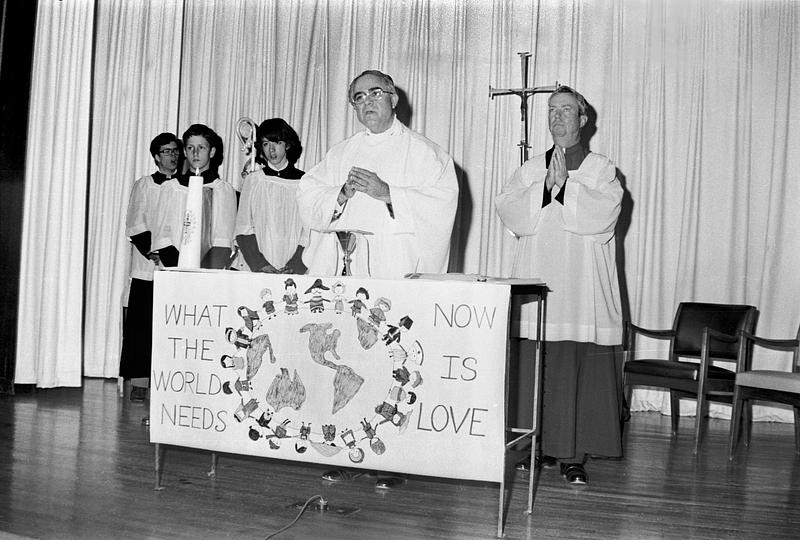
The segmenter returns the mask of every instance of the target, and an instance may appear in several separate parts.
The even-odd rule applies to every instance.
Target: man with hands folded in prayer
[[[572,88],[561,85],[548,99],[548,123],[554,145],[543,154],[533,157],[514,172],[496,199],[497,213],[502,222],[518,238],[512,277],[538,277],[548,285],[543,362],[541,464],[546,467],[560,463],[561,474],[569,484],[581,486],[589,482],[585,464],[589,457],[618,457],[622,455],[621,432],[621,373],[622,312],[616,262],[615,229],[621,208],[623,189],[617,178],[615,165],[605,156],[590,151],[581,143],[581,131],[588,121],[586,98]],[[520,320],[519,337],[535,339],[537,327],[536,304],[523,305]],[[521,345],[522,357],[531,357],[533,341],[523,340]],[[532,393],[530,379],[520,379],[520,393]],[[522,462],[517,467],[530,468],[531,464]]]

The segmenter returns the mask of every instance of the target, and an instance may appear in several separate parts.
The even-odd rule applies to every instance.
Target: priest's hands
[[[547,190],[551,190],[556,185],[561,188],[568,177],[565,154],[564,155],[565,150],[559,146],[555,146],[552,154],[545,181]]]
[[[356,191],[349,178],[342,186],[337,198],[337,202],[339,206],[343,205],[351,198],[355,195]]]
[[[379,178],[377,174],[372,171],[358,167],[352,167],[342,191],[348,199],[353,196],[356,192],[361,192],[373,198],[386,203],[391,203],[390,189],[388,184]],[[352,190],[352,194],[348,196],[345,190]]]

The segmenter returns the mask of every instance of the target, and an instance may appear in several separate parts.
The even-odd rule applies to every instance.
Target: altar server
[[[153,290],[153,273],[159,258],[151,249],[152,234],[157,218],[157,204],[162,185],[176,175],[180,159],[180,141],[173,133],[161,133],[150,142],[150,151],[158,171],[135,180],[132,188],[126,215],[126,234],[132,244],[130,263],[130,283],[127,308],[123,326],[123,338],[120,367],[120,376],[131,381],[132,385],[130,397],[132,401],[144,401],[149,383],[151,360]]]
[[[303,274],[306,270],[302,257],[308,234],[303,228],[297,204],[297,187],[304,172],[294,167],[302,152],[301,142],[295,130],[281,118],[272,118],[261,123],[257,130],[257,161],[262,168],[248,174],[244,181],[236,221],[235,234],[237,243],[250,270],[258,272]]]
[[[213,130],[202,124],[193,124],[183,135],[184,150],[187,162],[187,171],[176,179],[166,182],[163,187],[158,206],[158,220],[154,235],[153,250],[158,252],[164,266],[173,266],[177,265],[183,230],[183,224],[189,181],[189,177],[199,174],[203,179],[203,227],[201,241],[201,268],[225,268],[230,262],[236,212],[236,196],[233,187],[219,178],[216,167],[210,168],[213,157],[217,155],[221,140]]]

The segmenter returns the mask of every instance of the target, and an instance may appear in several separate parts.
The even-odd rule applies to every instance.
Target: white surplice
[[[307,235],[304,231],[297,204],[297,191],[299,180],[266,175],[262,169],[248,175],[243,183],[234,235],[255,235],[258,243],[258,249],[272,266],[278,269],[283,268],[295,252],[298,245],[305,246],[308,242]]]
[[[236,215],[236,196],[232,185],[218,178],[213,181],[203,185],[203,231],[201,249],[201,259],[213,247],[232,248]],[[188,188],[180,184],[176,178],[163,183],[158,203],[157,220],[153,235],[152,251],[155,251],[171,245],[180,251],[183,229],[183,220]]]
[[[545,336],[547,341],[566,341],[590,342],[602,345],[617,345],[621,343],[622,322],[620,293],[615,258],[615,240],[614,231],[621,207],[623,189],[616,177],[616,166],[601,154],[589,153],[577,170],[571,170],[564,188],[563,205],[555,199],[559,189],[556,185],[552,191],[552,200],[542,209],[545,178],[547,173],[544,154],[534,157],[516,170],[496,200],[497,212],[504,225],[519,238],[512,273],[512,277],[536,277],[545,281],[552,292],[548,293]],[[520,337],[535,337],[536,319],[535,304],[522,306]]]
[[[157,221],[157,205],[162,183],[158,185],[150,174],[136,180],[132,188],[126,215],[126,236],[130,238],[138,234],[150,231],[152,240],[153,229]],[[152,281],[155,266],[152,260],[142,255],[137,248],[131,245],[130,278]]]

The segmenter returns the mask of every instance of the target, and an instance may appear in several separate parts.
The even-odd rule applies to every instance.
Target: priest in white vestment
[[[304,253],[303,259],[311,275],[329,276],[340,272],[343,254],[335,231],[358,231],[350,274],[386,278],[400,278],[411,272],[446,273],[448,264],[450,241],[458,198],[458,186],[452,158],[436,144],[398,122],[394,111],[398,98],[391,77],[377,71],[366,71],[351,83],[349,97],[359,120],[366,128],[331,148],[325,157],[300,180],[298,202],[302,220],[311,233],[310,243]]]
[[[400,278],[409,273],[447,273],[450,241],[458,199],[458,185],[452,158],[436,144],[402,124],[395,115],[398,98],[392,77],[371,69],[360,74],[350,84],[348,98],[365,129],[331,148],[323,160],[301,178],[298,193],[298,203],[302,220],[311,233],[310,243],[302,255],[310,275],[327,276],[341,274],[343,251],[336,231],[358,231],[349,270],[350,275],[384,278]],[[363,473],[340,469],[326,472],[322,478],[329,481],[348,480]],[[401,478],[379,478],[375,487],[385,489],[401,485]]]
[[[589,480],[584,465],[589,456],[621,457],[621,377],[619,372],[622,336],[621,302],[615,255],[615,230],[624,191],[616,176],[616,167],[607,157],[589,151],[581,145],[580,132],[587,120],[585,99],[573,89],[562,85],[550,97],[548,103],[548,123],[555,145],[544,154],[534,157],[515,171],[496,201],[497,212],[503,223],[518,239],[512,276],[541,278],[549,287],[545,320],[545,340],[542,425],[542,462],[549,465],[560,461],[562,475],[570,484],[584,484]],[[535,336],[536,314],[523,306],[521,337]]]

